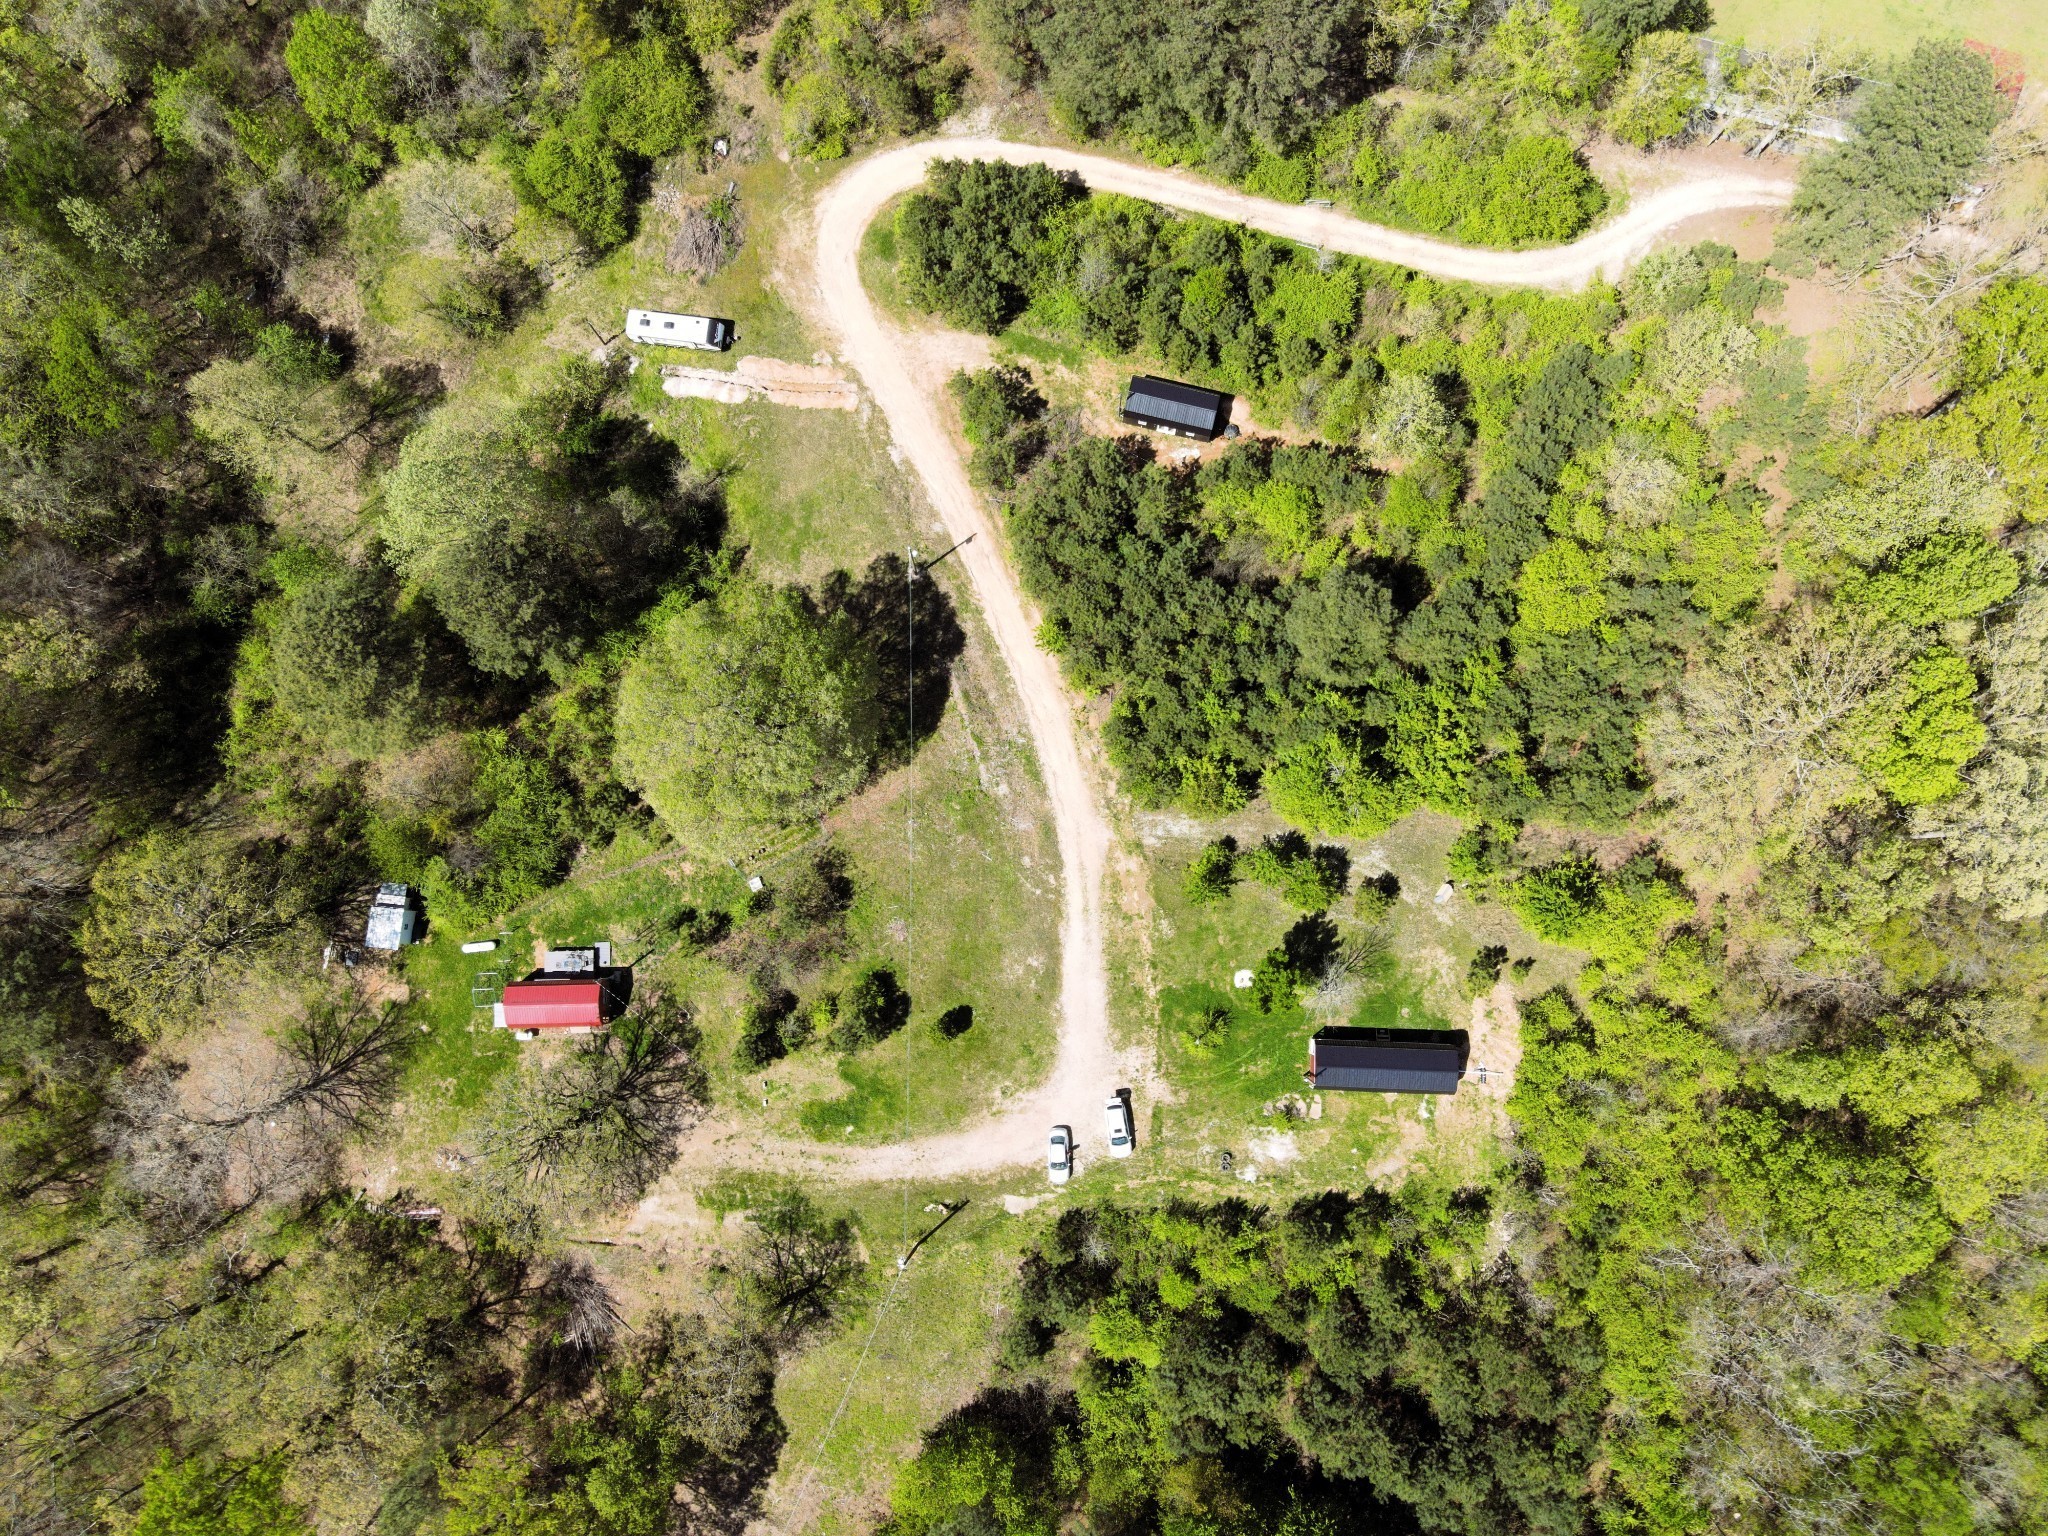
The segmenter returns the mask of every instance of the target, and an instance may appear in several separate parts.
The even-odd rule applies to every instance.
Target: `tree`
[[[872,769],[880,741],[877,664],[843,613],[821,613],[807,593],[740,577],[729,581],[714,598],[667,605],[619,681],[617,756],[621,771],[677,835],[693,847],[730,853],[742,852],[771,828],[817,815],[860,785]]]
[[[181,1035],[202,1026],[206,1013],[252,974],[284,962],[294,952],[310,955],[315,939],[310,896],[297,872],[276,851],[259,844],[240,844],[172,832],[152,832],[105,861],[94,875],[92,899],[78,937],[91,998],[124,1028],[144,1041]]]
[[[939,160],[928,167],[925,187],[906,201],[896,217],[900,269],[907,297],[958,324],[995,334],[1023,308],[1044,258],[1041,248],[1051,218],[1081,195],[1076,183],[1045,166]]]
[[[530,1185],[544,1198],[569,1206],[603,1208],[637,1196],[672,1159],[677,1138],[703,1100],[704,1073],[695,1056],[698,1036],[686,1012],[658,1001],[643,1002],[605,1029],[557,1058],[503,1077],[481,1115],[477,1137],[480,1153],[508,1194]]]
[[[1555,540],[1524,564],[1516,580],[1520,623],[1552,635],[1570,635],[1593,627],[1608,611],[1605,591],[1606,563],[1601,555],[1572,540]]]
[[[844,1216],[826,1217],[803,1192],[793,1189],[781,1191],[749,1216],[746,1234],[732,1264],[740,1298],[750,1315],[774,1337],[790,1342],[829,1321],[839,1306],[852,1295],[862,1274],[853,1225]]]
[[[853,1052],[880,1041],[902,1028],[909,1018],[912,1002],[891,967],[872,963],[862,968],[839,998],[832,1044],[842,1051]]]
[[[1653,32],[1635,41],[1630,51],[1628,71],[1611,94],[1606,111],[1607,126],[1616,138],[1644,149],[1683,133],[1705,98],[1706,80],[1698,44],[1684,31]]]
[[[1307,675],[1332,687],[1353,688],[1368,685],[1385,661],[1393,620],[1393,599],[1385,587],[1365,573],[1339,567],[1316,580],[1296,583],[1283,629]]]
[[[1311,913],[1327,911],[1339,902],[1348,883],[1348,855],[1337,844],[1312,847],[1300,833],[1287,833],[1265,839],[1260,846],[1236,857],[1235,876],[1268,886],[1298,910]]]
[[[1603,83],[1614,67],[1615,54],[1586,37],[1579,7],[1570,0],[1514,0],[1487,40],[1491,71],[1498,77],[1503,98],[1513,107],[1567,109],[1582,105]]]
[[[1975,616],[2012,596],[2020,584],[2020,564],[2012,554],[1977,531],[1952,529],[1938,532],[1894,555],[1881,569],[1845,583],[1844,597],[1907,624],[1926,626]]]
[[[425,656],[422,638],[393,617],[396,593],[380,568],[348,569],[294,584],[272,606],[261,680],[277,710],[308,740],[344,759],[374,759],[415,744],[430,727],[434,709],[425,695]]]
[[[136,1515],[116,1527],[126,1536],[299,1536],[312,1531],[303,1511],[284,1497],[282,1489],[286,1468],[282,1455],[246,1460],[193,1457],[177,1462],[166,1449],[144,1480]]]
[[[594,1411],[563,1434],[550,1454],[566,1485],[555,1501],[567,1529],[599,1536],[658,1536],[675,1528],[676,1486],[686,1484],[712,1495],[738,1471],[743,1486],[759,1476],[782,1436],[773,1404],[774,1362],[759,1340],[726,1331],[714,1333],[701,1319],[662,1312],[650,1319],[644,1339],[626,1357],[602,1372]]]
[[[1826,616],[1800,612],[1773,629],[1735,631],[1717,656],[1699,665],[1680,685],[1673,700],[1648,725],[1645,747],[1674,834],[1708,865],[1735,858],[1770,829],[1804,827],[1855,792],[1856,781],[1841,729],[1889,679],[1898,658],[1893,641],[1881,628],[1854,614]]]
[[[540,206],[564,220],[590,248],[602,252],[622,243],[632,231],[627,169],[618,149],[598,124],[579,115],[544,132],[528,153],[522,168],[523,182]]]
[[[1649,37],[1679,35],[1707,30],[1713,20],[1706,0],[1590,0],[1582,9],[1586,31],[1620,53],[1637,51]]]
[[[963,431],[971,447],[970,473],[977,486],[999,494],[1010,489],[1046,448],[1046,431],[1042,422],[1047,404],[1032,386],[1028,372],[1014,365],[969,372],[957,373],[949,382],[949,389],[961,408]]]
[[[1896,684],[1869,706],[1868,745],[1857,750],[1858,761],[1894,800],[1906,805],[1928,805],[1956,795],[1963,788],[1959,771],[1983,750],[1988,735],[1976,712],[1977,677],[1966,658],[1938,646],[1911,660]]]
[[[1754,358],[1759,344],[1755,333],[1719,307],[1710,304],[1692,308],[1675,318],[1653,343],[1647,371],[1654,388],[1684,408],[1696,408],[1706,393],[1731,385]]]
[[[388,67],[360,22],[351,17],[314,8],[298,15],[283,60],[309,117],[320,134],[374,160],[376,152],[370,145],[388,134],[394,121],[395,87]]]
[[[1945,433],[1955,435],[1985,461],[1995,465],[2014,494],[2038,504],[2048,500],[2048,382],[2048,284],[2031,277],[2007,277],[1993,284],[1976,304],[1962,311],[1955,320],[1962,339],[1958,368],[1963,396],[1939,424]]]
[[[1660,931],[1692,912],[1693,904],[1681,884],[1658,868],[1655,858],[1640,855],[1609,875],[1588,859],[1568,859],[1525,875],[1514,885],[1510,899],[1517,916],[1540,938],[1588,950],[1598,961],[1622,972],[1641,964],[1656,947]]]
[[[394,469],[385,477],[381,534],[398,573],[423,588],[480,669],[516,678],[547,668],[561,674],[592,631],[625,624],[695,551],[694,539],[709,531],[698,503],[677,490],[675,447],[651,436],[643,421],[608,411],[608,400],[624,379],[623,368],[571,359],[549,375],[531,395],[506,409],[441,408],[406,439]]]
[[[1989,59],[1954,41],[1922,39],[1905,59],[1893,64],[1857,117],[1855,137],[1811,159],[1803,169],[1791,210],[1792,226],[1780,245],[1790,256],[1855,271],[1867,270],[1889,252],[1908,225],[1938,210],[1983,158],[1991,131],[2005,113]]]
[[[577,111],[623,148],[654,160],[701,140],[710,95],[696,58],[686,49],[655,33],[601,60],[590,73]]]

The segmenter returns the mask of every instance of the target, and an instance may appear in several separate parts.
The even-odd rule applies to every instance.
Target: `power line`
[[[915,926],[915,584],[917,576],[917,549],[909,546],[906,574],[906,771],[908,778],[905,794],[906,878],[905,921],[905,986],[914,1001]],[[902,1141],[910,1140],[911,1024],[907,1019],[902,1027]],[[906,1165],[902,1193],[901,1232],[899,1243],[898,1274],[906,1268],[910,1257],[909,1215],[911,1174]]]

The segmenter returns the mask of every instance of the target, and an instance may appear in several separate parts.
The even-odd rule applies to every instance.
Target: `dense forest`
[[[1534,245],[1579,233],[1609,202],[1579,150],[1595,131],[1646,148],[1690,130],[1706,85],[1692,0],[1215,6],[865,0],[378,0],[320,5],[14,1],[0,17],[0,1171],[0,1513],[23,1533],[623,1536],[739,1528],[758,1513],[788,1436],[776,1393],[790,1360],[871,1301],[872,1254],[837,1200],[777,1185],[727,1207],[693,1306],[626,1309],[569,1234],[639,1196],[707,1106],[710,1068],[691,998],[647,989],[608,1034],[520,1063],[437,1104],[464,1207],[361,1189],[362,1147],[391,1132],[429,1046],[402,992],[340,964],[380,880],[408,881],[448,932],[485,931],[620,838],[730,861],[907,762],[936,717],[965,632],[900,563],[771,582],[730,538],[724,480],[649,424],[646,376],[570,344],[456,389],[448,359],[508,339],[647,228],[708,271],[743,237],[732,203],[676,190],[713,149],[830,161],[978,102],[1042,104],[1059,133],[1478,244]],[[1108,744],[1124,795],[1209,816],[1260,800],[1309,833],[1363,836],[1422,806],[1464,818],[1453,879],[1591,962],[1573,985],[1527,1000],[1512,1157],[1484,1186],[1339,1192],[1289,1206],[1093,1203],[1048,1221],[1021,1268],[989,1390],[933,1427],[895,1489],[891,1527],[911,1532],[1701,1531],[2027,1531],[2048,1520],[2042,945],[2048,878],[2039,695],[2048,594],[2034,521],[2048,505],[2048,292],[2016,249],[1956,278],[1914,234],[1970,178],[2032,154],[1979,54],[1931,43],[1879,68],[1832,46],[1729,57],[1731,79],[1781,125],[1858,100],[1859,137],[1808,159],[1773,272],[1712,244],[1665,254],[1579,298],[1481,292],[1098,196],[1041,171],[942,165],[896,223],[903,293],[961,325],[1023,328],[1241,392],[1276,429],[1193,469],[1077,428],[1018,367],[962,377],[955,389],[974,457],[1072,682],[1110,697]],[[870,874],[828,843],[755,894],[737,878],[661,910],[636,943],[704,956],[747,996],[740,1064],[867,1048],[913,1018],[902,977],[851,952],[847,917]],[[1201,880],[1269,884],[1303,915],[1259,987],[1307,985],[1327,909],[1376,910],[1325,848],[1211,846]],[[1881,271],[1891,324],[1826,391],[1771,313],[1785,274]],[[406,347],[372,347],[359,277],[399,249],[425,274]],[[1902,409],[1898,369],[1939,379],[1939,410]],[[908,593],[920,615],[911,675],[890,667]]]
[[[1305,831],[1369,837],[1421,805],[1465,819],[1452,878],[1592,960],[1573,985],[1525,1003],[1515,1159],[1493,1188],[1405,1192],[1398,1215],[1366,1206],[1070,1213],[1025,1278],[1005,1382],[934,1434],[896,1496],[904,1529],[948,1529],[969,1505],[1004,1529],[1051,1529],[1064,1518],[1209,1529],[1327,1529],[1358,1478],[1423,1530],[1719,1529],[1738,1519],[1794,1531],[2025,1529],[2042,1518],[2040,1263],[2043,825],[2030,740],[2044,566],[2035,533],[2048,284],[1991,270],[1949,310],[1943,409],[1843,430],[1870,406],[1854,373],[1817,392],[1798,343],[1767,321],[1783,282],[1715,244],[1664,253],[1578,298],[1478,292],[1086,191],[1037,168],[942,163],[897,218],[903,292],[960,324],[1045,334],[1230,390],[1287,432],[1172,465],[1141,441],[1078,434],[1016,365],[955,381],[977,479],[1005,501],[1016,556],[1071,680],[1110,699],[1106,743],[1126,794],[1210,816],[1262,800]],[[2003,120],[1988,65],[1961,49],[1922,46],[1873,102],[1868,137],[1809,163],[1781,259],[1792,272],[1893,251]],[[1306,918],[1258,972],[1259,988],[1313,985],[1340,931]],[[1939,118],[1946,136],[1912,131],[1946,173],[1877,159],[1891,124]],[[1189,868],[1190,899],[1220,899],[1247,856],[1217,844]],[[1064,1334],[1082,1350],[1073,1374],[1039,1359]],[[1473,969],[1490,986],[1507,955],[1480,953]]]

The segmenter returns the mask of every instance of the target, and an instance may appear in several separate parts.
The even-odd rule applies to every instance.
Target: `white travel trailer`
[[[632,308],[627,311],[625,334],[634,342],[671,346],[698,350],[723,351],[733,343],[733,325],[727,320],[702,316]]]

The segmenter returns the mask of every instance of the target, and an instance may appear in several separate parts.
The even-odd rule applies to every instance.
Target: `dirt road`
[[[1101,890],[1111,835],[1080,748],[1074,709],[1054,662],[1035,642],[1036,615],[1028,609],[936,406],[921,345],[880,317],[858,278],[858,252],[866,228],[887,201],[917,185],[935,158],[998,159],[1075,171],[1093,188],[1211,215],[1337,251],[1393,262],[1442,276],[1494,284],[1577,289],[1602,272],[1615,277],[1677,224],[1705,213],[1788,202],[1789,179],[1719,170],[1649,194],[1617,219],[1567,246],[1527,253],[1472,249],[1370,225],[1333,210],[1275,203],[1173,172],[1075,152],[980,138],[923,140],[864,160],[826,187],[815,209],[813,246],[818,305],[839,336],[838,356],[867,387],[905,461],[916,471],[952,541],[1020,698],[1054,818],[1062,864],[1061,979],[1056,1060],[1048,1080],[978,1127],[885,1147],[848,1148],[762,1141],[743,1124],[720,1120],[700,1128],[683,1152],[681,1166],[734,1162],[862,1179],[981,1173],[1026,1166],[1042,1157],[1050,1124],[1071,1124],[1083,1163],[1104,1153],[1103,1104],[1111,1090],[1142,1080],[1142,1063],[1117,1053],[1110,1039]]]

